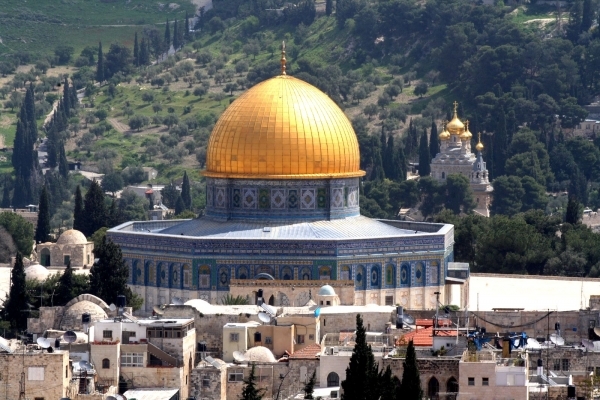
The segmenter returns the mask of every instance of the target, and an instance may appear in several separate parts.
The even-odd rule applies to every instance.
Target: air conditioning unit
[[[339,348],[337,347],[332,347],[332,354],[339,354]]]
[[[338,398],[338,391],[331,391],[330,396],[332,398]]]

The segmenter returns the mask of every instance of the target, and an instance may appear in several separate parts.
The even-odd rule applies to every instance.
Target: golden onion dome
[[[476,150],[480,152],[484,149],[484,145],[481,142],[481,133],[479,133],[478,136],[478,142],[476,146]]]
[[[471,140],[472,136],[473,136],[471,132],[469,130],[469,122],[467,119],[466,123],[466,127],[464,132],[460,135],[460,139],[463,140]]]
[[[455,100],[454,105],[454,114],[452,120],[446,125],[446,129],[452,134],[459,134],[459,135],[464,132],[464,128],[465,128],[464,124],[460,121],[457,115],[457,108],[458,104]]]
[[[444,129],[438,136],[439,139],[443,141],[445,140],[449,140],[450,138],[450,134],[445,128],[445,120],[443,124],[444,125]]]
[[[357,138],[350,122],[344,113],[328,96],[312,85],[285,74],[285,60],[282,56],[282,75],[261,82],[244,93],[227,108],[214,127],[207,148],[206,177],[221,178],[307,179],[329,177],[360,177],[366,173],[359,168],[360,156]]]

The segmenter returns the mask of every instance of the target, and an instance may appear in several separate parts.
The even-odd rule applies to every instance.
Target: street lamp
[[[279,378],[281,382],[280,382],[276,398],[276,400],[279,400],[280,393],[282,385],[285,379],[290,372],[292,370],[289,370],[286,374],[280,373]]]

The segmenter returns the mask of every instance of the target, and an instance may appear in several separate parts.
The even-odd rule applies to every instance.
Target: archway
[[[45,248],[41,250],[40,260],[40,264],[43,266],[47,267],[51,265],[51,261],[50,250],[46,248]]]
[[[338,374],[334,372],[330,372],[327,377],[327,387],[338,387],[339,385],[339,378]]]
[[[268,301],[268,304],[272,306],[276,305],[273,303],[275,302],[274,297],[275,296],[271,295]]]
[[[431,399],[438,399],[439,397],[439,381],[434,377],[433,377],[429,380],[428,387],[428,398]]]
[[[446,388],[447,395],[446,398],[448,400],[452,400],[456,399],[458,393],[459,387],[457,380],[453,377],[452,377],[447,381]]]

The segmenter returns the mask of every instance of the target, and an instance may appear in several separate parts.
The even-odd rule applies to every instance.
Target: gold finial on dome
[[[285,41],[282,41],[282,51],[281,58],[280,63],[281,61],[281,75],[286,75],[286,56],[285,45]]]
[[[446,125],[446,129],[452,134],[456,134],[459,135],[463,133],[465,128],[464,124],[460,121],[457,115],[458,102],[454,101],[453,106],[454,104],[454,115],[451,121]]]
[[[442,126],[444,127],[443,130],[438,136],[440,140],[449,140],[450,136],[450,134],[446,129],[446,120],[443,120]]]
[[[480,152],[483,150],[484,146],[481,142],[481,132],[478,132],[478,142],[476,146],[476,150]]]
[[[472,138],[472,134],[469,130],[469,122],[467,119],[465,122],[466,128],[464,132],[460,135],[461,140],[469,140]]]

